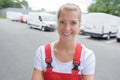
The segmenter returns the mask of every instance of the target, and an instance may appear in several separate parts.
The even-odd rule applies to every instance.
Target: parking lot
[[[3,19],[5,20],[0,20],[0,80],[31,80],[32,71],[33,67],[33,61],[36,50],[40,45],[51,42],[57,39],[58,36],[57,31],[52,32],[48,31],[44,32],[36,29],[31,29],[27,24],[18,22],[14,22],[9,20]],[[83,44],[87,46],[89,48],[93,50],[96,56],[96,65],[95,80],[119,80],[120,70],[119,72],[120,62],[120,43],[117,42],[115,38],[109,39],[111,40],[101,39],[95,39],[88,37],[90,36],[82,35],[78,35],[78,41]]]

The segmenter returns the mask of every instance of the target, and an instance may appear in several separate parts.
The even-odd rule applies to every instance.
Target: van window
[[[39,20],[42,21],[41,15],[40,17],[39,15]]]
[[[42,16],[42,19],[45,21],[55,21],[55,16],[54,15],[50,15],[48,16]]]
[[[111,27],[118,27],[115,25],[111,25]]]

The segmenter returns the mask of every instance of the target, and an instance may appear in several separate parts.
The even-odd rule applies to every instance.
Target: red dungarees
[[[80,64],[81,51],[82,49],[81,45],[77,43],[76,49],[74,57],[73,64],[74,66],[72,70],[71,68],[72,72],[73,73],[65,73],[53,72],[52,69],[53,68],[55,67],[52,67],[51,62],[52,62],[51,51],[50,44],[47,44],[45,47],[45,52],[46,56],[45,60],[47,65],[46,70],[47,71],[44,71],[43,75],[44,73],[44,80],[81,80],[81,76],[82,75],[78,74],[79,69],[78,71],[78,67]]]

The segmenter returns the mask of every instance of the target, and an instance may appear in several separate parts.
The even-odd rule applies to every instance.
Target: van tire
[[[28,23],[29,27],[32,29],[33,28],[31,24]]]
[[[33,28],[30,24],[30,28],[32,29]]]
[[[111,33],[108,34],[106,39],[109,40],[111,36],[110,37]]]
[[[94,36],[90,35],[91,38],[96,38]]]
[[[52,32],[54,32],[54,29],[49,30]]]
[[[117,42],[120,42],[120,39],[117,38]]]
[[[41,30],[44,31],[45,31],[45,28],[42,26]]]

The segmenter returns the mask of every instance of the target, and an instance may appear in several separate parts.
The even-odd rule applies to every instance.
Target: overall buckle
[[[45,58],[46,64],[47,64],[47,68],[48,68],[52,67],[51,62],[52,62],[52,58]]]
[[[80,61],[74,60],[73,63],[74,66],[72,70],[78,70],[79,72],[78,66],[80,65]]]

